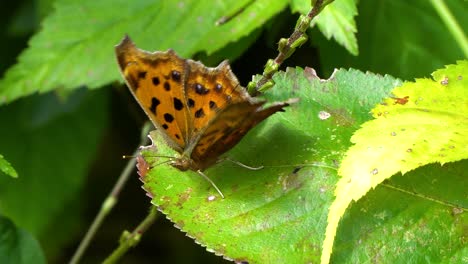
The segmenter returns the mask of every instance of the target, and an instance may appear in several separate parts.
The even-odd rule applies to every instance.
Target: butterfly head
[[[170,163],[170,165],[182,171],[186,171],[190,169],[195,171],[198,170],[198,167],[194,161],[188,157],[184,156],[179,156],[181,157],[174,158]]]

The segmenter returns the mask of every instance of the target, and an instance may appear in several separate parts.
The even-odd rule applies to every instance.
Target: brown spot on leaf
[[[405,105],[409,100],[408,101],[409,97],[410,96],[406,96],[402,98],[392,98],[396,101],[395,102],[394,104],[398,104]]]

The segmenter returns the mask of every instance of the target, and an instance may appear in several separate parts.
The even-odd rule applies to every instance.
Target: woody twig
[[[121,191],[125,185],[135,167],[136,161],[135,159],[131,159],[127,164],[118,179],[111,191],[101,206],[100,210],[93,221],[93,222],[84,237],[71,259],[69,264],[75,264],[79,262],[97,231],[102,224],[108,214],[109,214],[116,204],[118,200]],[[152,126],[148,121],[142,129],[140,146],[147,144],[149,140],[147,136]],[[138,155],[140,149],[135,149],[134,156]]]
[[[108,264],[117,263],[128,250],[136,246],[140,241],[141,237],[147,230],[156,220],[158,215],[157,206],[151,206],[148,214],[145,218],[132,232],[126,231],[123,232],[119,242],[119,246],[103,261],[103,264]]]
[[[261,78],[251,81],[246,87],[251,95],[266,91],[274,85],[274,81],[272,79],[273,75],[277,72],[281,64],[294,53],[296,49],[306,42],[308,39],[306,31],[308,29],[313,18],[317,16],[322,9],[327,5],[333,2],[335,0],[312,0],[311,3],[313,6],[306,16],[300,15],[293,32],[289,38],[281,38],[278,44],[278,49],[279,53],[275,59],[269,59],[266,64]]]

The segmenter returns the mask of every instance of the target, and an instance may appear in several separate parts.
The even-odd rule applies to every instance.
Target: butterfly
[[[171,49],[165,52],[158,51],[151,53],[137,48],[129,37],[125,36],[121,43],[116,46],[115,51],[119,67],[128,87],[135,98],[169,146],[181,155],[171,160],[170,164],[182,171],[192,170],[200,173],[220,160],[221,155],[235,146],[244,136],[251,129],[266,118],[288,106],[290,102],[277,102],[263,109],[265,101],[259,100],[250,96],[244,87],[240,86],[227,61],[223,61],[215,68],[208,68],[200,62],[181,58]],[[201,175],[207,178],[222,195],[218,188],[203,174]]]

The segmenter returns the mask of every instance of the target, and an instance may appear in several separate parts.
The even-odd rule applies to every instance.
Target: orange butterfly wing
[[[238,80],[232,72],[227,61],[223,61],[217,68],[208,68],[201,63],[191,60],[187,60],[189,67],[185,93],[190,107],[189,111],[193,121],[193,127],[195,134],[203,129],[212,119],[216,117],[217,113],[228,105],[236,102],[243,101],[246,96],[249,96],[245,90],[239,84]]]
[[[183,155],[171,165],[183,169],[203,170],[210,166],[217,161],[219,156],[235,146],[250,129],[271,115],[289,105],[289,102],[276,103],[266,108],[262,108],[264,101],[258,101],[250,96],[244,88],[240,86],[227,61],[222,62],[217,68],[209,68],[198,62],[191,60],[185,60],[177,56],[174,51],[150,53],[136,48],[132,41],[127,36],[116,48],[117,59],[122,73],[130,90],[146,113],[171,147]]]
[[[228,105],[225,109],[222,109],[218,114],[207,126],[200,136],[194,149],[191,155],[192,159],[197,163],[202,170],[210,166],[217,161],[219,156],[234,147],[244,136],[251,129],[271,115],[279,111],[285,111],[282,109],[290,104],[287,102],[276,103],[264,109],[261,106],[266,102],[262,101],[247,100],[237,103]]]
[[[191,120],[186,103],[184,91],[184,86],[187,76],[187,62],[176,55],[174,51],[170,50],[166,52],[158,52],[150,53],[137,48],[127,35],[122,42],[116,46],[116,53],[119,66],[122,73],[130,90],[138,102],[155,126],[161,133],[164,137],[167,143],[178,152],[182,153],[186,146],[192,136],[190,126]]]
[[[217,161],[219,156],[227,151],[237,144],[249,130],[269,116],[285,107],[289,103],[279,103],[262,110],[263,101],[257,101],[250,96],[244,87],[240,86],[239,82],[231,70],[227,61],[223,61],[217,68],[209,68],[198,62],[187,60],[189,67],[185,90],[193,127],[193,134],[191,140],[184,151],[185,156],[189,156],[196,163],[198,168],[202,170],[208,167]]]

